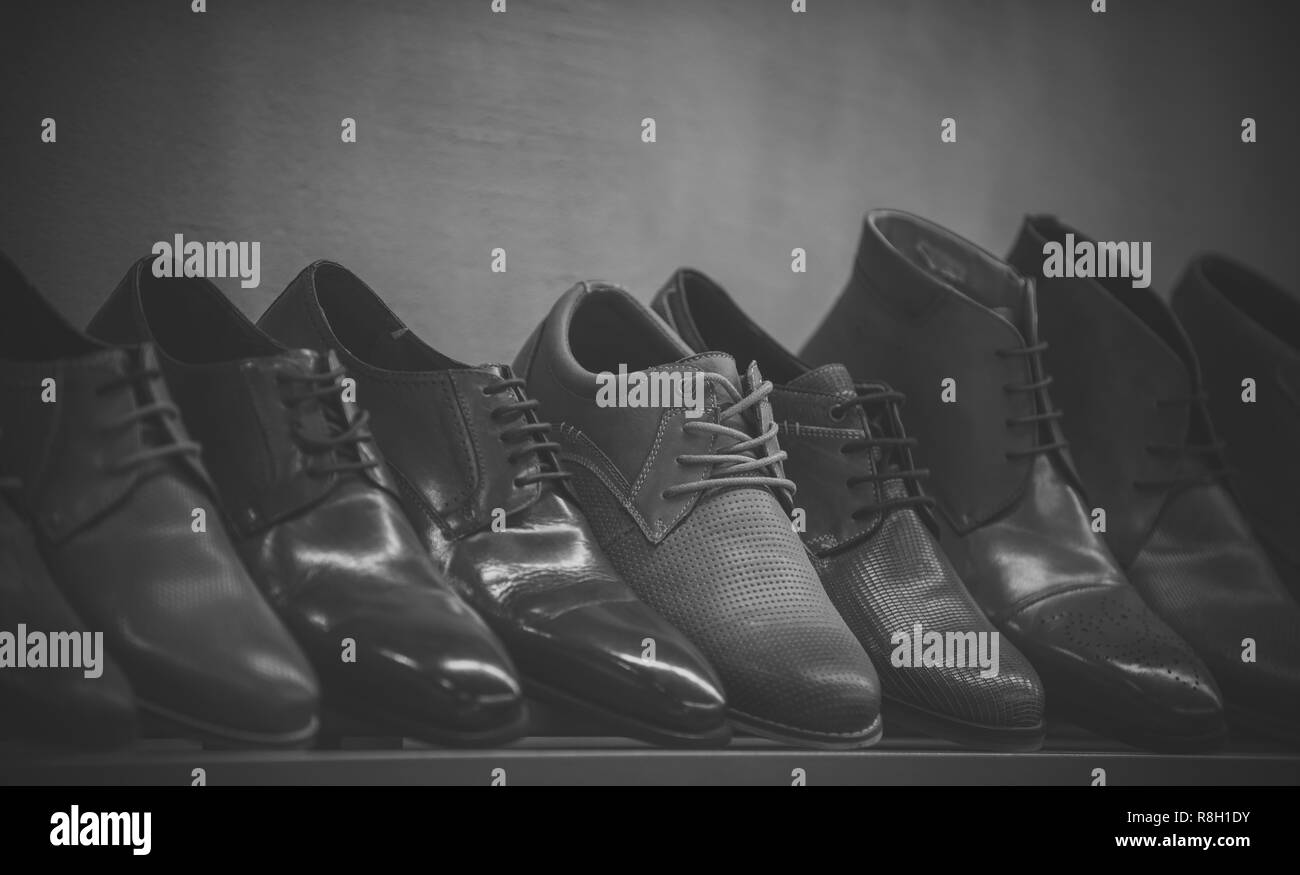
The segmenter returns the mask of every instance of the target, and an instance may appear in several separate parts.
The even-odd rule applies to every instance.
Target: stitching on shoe
[[[1009,619],[1022,613],[1029,608],[1051,597],[1081,591],[1101,589],[1108,590],[1112,588],[1109,584],[1081,583],[1057,588],[1046,592],[1036,593],[1014,602],[1002,611],[998,612],[1004,620]]]
[[[457,496],[456,512],[472,525],[478,523],[479,517],[477,505],[486,502],[489,481],[485,475],[483,455],[473,423],[474,419],[453,375],[447,373],[436,388],[448,392],[461,417],[461,428],[453,430],[451,437],[459,443],[468,457],[469,469],[473,474],[473,479]]]
[[[400,491],[407,494],[426,517],[445,533],[450,534],[449,525],[441,517],[424,496],[412,485],[407,477],[389,461],[388,467]]]
[[[814,736],[825,736],[845,738],[863,738],[874,734],[873,730],[881,722],[879,714],[869,726],[861,730],[845,732],[839,732],[801,727],[783,723],[749,713],[728,705],[728,711],[744,719],[750,720],[757,724],[783,729]]]

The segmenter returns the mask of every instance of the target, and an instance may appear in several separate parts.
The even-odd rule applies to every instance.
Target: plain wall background
[[[254,318],[306,262],[331,257],[359,272],[428,342],[467,361],[508,360],[557,296],[578,278],[608,278],[647,298],[678,264],[692,264],[719,279],[786,344],[799,346],[838,293],[849,269],[865,209],[887,206],[913,210],[1005,255],[1023,212],[1050,211],[1098,238],[1153,240],[1156,285],[1167,290],[1190,253],[1212,247],[1244,259],[1294,289],[1298,284],[1294,31],[1287,3],[1195,0],[1109,0],[1106,14],[1092,14],[1088,0],[808,0],[809,12],[794,15],[787,0],[508,0],[508,13],[492,14],[489,0],[394,0],[390,2],[209,0],[206,14],[193,14],[188,0],[112,2],[7,1],[0,11],[0,246],[76,322],[84,324],[131,263],[162,238],[261,241],[262,286],[246,290],[230,279],[220,284]],[[791,274],[789,253],[796,245],[809,251],[807,274]],[[1241,144],[1240,119],[1257,118],[1260,142]],[[490,273],[490,250],[507,249],[508,273]],[[358,143],[340,143],[340,120],[358,121]],[[958,143],[940,143],[940,119],[958,122]],[[40,143],[40,122],[57,119],[58,143]],[[642,144],[640,119],[658,122],[658,143]]]

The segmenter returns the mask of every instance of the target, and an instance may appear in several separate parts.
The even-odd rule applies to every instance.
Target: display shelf
[[[35,754],[14,749],[0,753],[0,785],[191,785],[199,768],[207,785],[489,785],[503,781],[508,785],[684,785],[697,784],[792,785],[802,776],[806,785],[1093,785],[1103,769],[1107,785],[1300,785],[1300,754],[1260,745],[1209,755],[1153,755],[1067,732],[1054,734],[1042,751],[1026,754],[973,752],[921,738],[887,739],[871,750],[848,752],[797,750],[755,739],[738,739],[725,749],[710,751],[663,750],[619,738],[534,737],[504,748],[485,750],[439,750],[399,739],[343,739],[334,750],[287,752],[238,752],[206,750],[191,741],[150,740],[131,752],[96,755]]]

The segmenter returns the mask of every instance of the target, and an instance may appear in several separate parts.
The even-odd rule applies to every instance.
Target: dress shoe
[[[656,296],[653,307],[695,351],[721,350],[739,361],[754,361],[775,385],[769,399],[787,458],[784,472],[798,487],[799,504],[804,512],[803,538],[828,595],[876,666],[882,680],[885,721],[892,733],[897,717],[925,732],[970,746],[1008,750],[1034,750],[1042,745],[1044,693],[1036,672],[1015,648],[996,639],[1000,636],[974,602],[939,546],[929,497],[920,483],[929,473],[915,467],[900,411],[904,396],[881,382],[855,384],[844,367],[834,363],[812,370],[750,319],[721,287],[699,272],[681,269]],[[951,661],[913,660],[914,642],[930,633],[953,641]],[[974,648],[957,652],[956,643],[983,645],[983,664]]]
[[[801,355],[812,363],[842,361],[856,378],[882,378],[909,397],[908,427],[917,438],[916,463],[931,471],[941,542],[959,575],[987,615],[1030,660],[1046,684],[1049,712],[1132,743],[1162,749],[1206,748],[1220,743],[1225,735],[1221,698],[1213,679],[1189,646],[1145,605],[1095,528],[1060,427],[1061,413],[1048,393],[1052,380],[1044,366],[1034,286],[1011,267],[941,227],[900,211],[870,212],[848,285]]]
[[[728,737],[722,693],[710,667],[689,642],[636,598],[606,559],[571,496],[535,404],[507,366],[469,366],[447,358],[419,340],[363,282],[337,264],[318,262],[304,270],[265,314],[260,325],[284,343],[335,352],[357,382],[358,399],[372,414],[374,434],[392,469],[408,515],[440,573],[450,579],[507,644],[530,694],[598,716],[614,729],[664,744],[724,744]]]
[[[735,727],[790,743],[829,748],[854,748],[873,744],[881,734],[879,682],[868,657],[832,606],[790,521],[794,486],[781,471],[783,461],[767,397],[773,389],[752,366],[743,380],[729,355],[694,352],[651,311],[622,289],[584,282],[565,294],[526,344],[515,364],[546,412],[561,422],[556,438],[579,497],[603,549],[637,593],[689,636],[717,667],[726,690]],[[690,411],[684,389],[654,405],[630,403],[622,406],[604,390],[620,367],[648,379],[679,378],[679,386],[697,386]]]
[[[8,504],[3,492],[17,490],[22,485],[16,480],[0,481],[0,621],[0,635],[14,636],[10,648],[0,639],[0,738],[17,738],[36,744],[54,743],[87,748],[112,748],[128,744],[135,736],[136,718],[132,691],[123,673],[101,647],[87,652],[87,629],[54,586],[31,533]],[[19,649],[28,650],[28,630],[38,633],[46,642],[67,641],[66,653],[77,658],[51,666],[52,648],[47,648],[39,666],[20,665]]]
[[[91,334],[115,343],[152,343],[189,431],[199,440],[233,539],[255,581],[310,658],[322,680],[325,704],[350,721],[436,743],[491,744],[517,739],[527,723],[523,696],[505,649],[434,567],[401,509],[398,486],[385,467],[368,428],[368,415],[348,398],[347,373],[334,356],[307,350],[288,350],[262,332],[206,278],[155,278],[146,259],[134,265],[90,325]]]
[[[1296,464],[1296,449],[1300,444],[1300,298],[1245,266],[1222,256],[1206,255],[1191,261],[1175,287],[1171,305],[1197,353],[1212,418],[1226,445],[1225,454],[1234,491],[1247,518],[1294,597],[1300,598],[1300,464]]]
[[[54,582],[88,629],[103,632],[105,645],[128,676],[141,710],[225,745],[299,746],[312,740],[317,728],[318,683],[305,658],[252,583],[220,522],[209,477],[171,399],[152,347],[111,348],[72,329],[7,261],[0,260],[0,297],[7,313],[0,323],[0,476],[18,478],[22,484],[10,497],[36,539]]]
[[[1042,290],[1041,323],[1044,336],[1053,339],[1046,361],[1057,378],[1056,393],[1071,410],[1088,411],[1088,416],[1067,419],[1065,429],[1091,500],[1106,511],[1106,537],[1115,556],[1148,605],[1195,648],[1222,687],[1231,727],[1261,730],[1300,742],[1300,611],[1244,517],[1226,481],[1226,469],[1194,349],[1172,311],[1151,288],[1133,288],[1130,279],[1039,278]],[[1027,272],[1042,270],[1044,245],[1088,238],[1048,216],[1028,217],[1013,250],[1013,261]],[[1224,419],[1252,415],[1249,404],[1232,404],[1241,397],[1240,380],[1233,378]]]

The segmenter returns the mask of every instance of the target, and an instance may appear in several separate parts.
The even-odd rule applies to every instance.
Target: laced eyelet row
[[[505,425],[516,421],[521,424],[499,431],[498,437],[504,445],[519,447],[507,454],[506,461],[512,466],[518,466],[531,456],[540,461],[540,470],[516,476],[512,480],[513,487],[520,488],[549,481],[556,482],[570,480],[571,474],[560,467],[556,458],[561,446],[548,438],[552,424],[538,420],[536,412],[540,404],[537,400],[525,397],[495,406],[488,416],[494,424]],[[480,391],[484,396],[491,397],[516,390],[522,395],[526,390],[526,381],[516,377],[509,377],[481,387]]]
[[[901,409],[906,400],[905,394],[889,389],[861,388],[856,396],[830,406],[828,414],[834,422],[842,422],[847,416],[849,409],[856,407],[862,409],[868,420],[868,437],[845,442],[840,449],[842,455],[865,453],[876,461],[875,470],[871,473],[856,475],[846,479],[844,487],[850,490],[865,484],[879,485],[894,480],[902,480],[907,495],[884,498],[851,511],[851,517],[858,521],[900,510],[932,507],[935,500],[922,491],[921,482],[930,476],[930,469],[916,468],[912,453],[918,442],[905,434],[902,426]],[[881,434],[871,434],[872,420],[878,423],[876,427]]]

